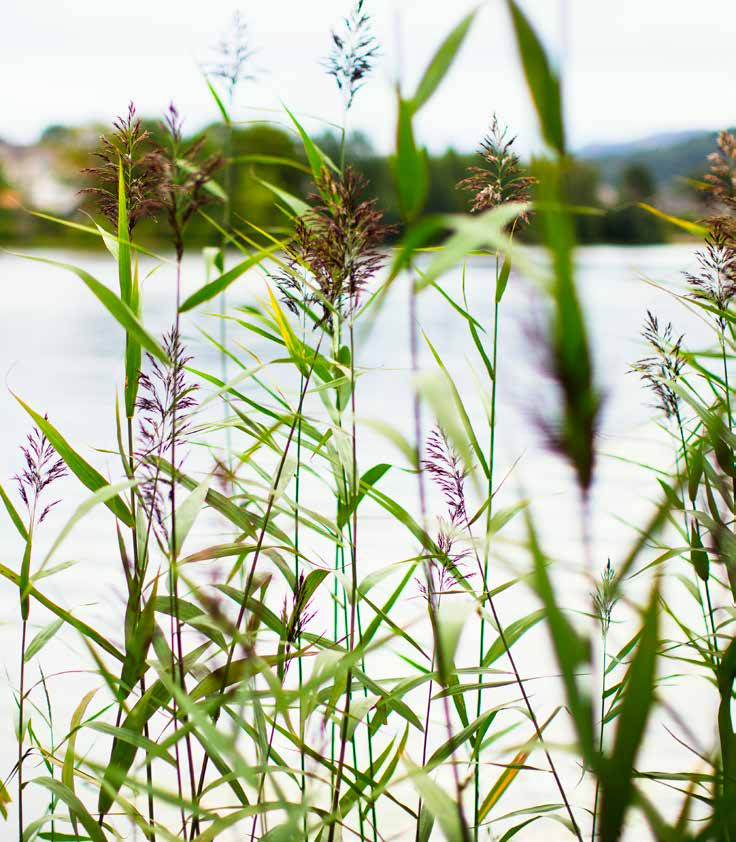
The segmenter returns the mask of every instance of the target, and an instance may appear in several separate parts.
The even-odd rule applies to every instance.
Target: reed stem
[[[705,609],[703,609],[706,632],[706,637],[708,634],[708,616],[710,620],[710,631],[712,635],[714,655],[717,663],[719,658],[718,649],[717,635],[714,616],[714,611],[712,603],[710,589],[708,579],[704,583],[708,612],[707,618],[705,615]],[[675,416],[682,446],[686,473],[688,476],[690,472],[690,466],[688,453],[685,438],[683,421],[678,407],[675,412]],[[692,528],[699,529],[698,521],[693,518],[693,526],[687,529],[687,537],[690,542],[690,532]],[[695,570],[696,585],[700,579]],[[693,505],[693,514],[696,511],[694,503]],[[687,515],[686,517],[686,527],[687,525]]]
[[[350,357],[351,405],[352,471],[350,500],[353,504],[352,523],[352,538],[350,542],[351,562],[351,575],[350,618],[348,646],[348,657],[350,658],[354,649],[355,641],[357,594],[357,533],[358,526],[357,513],[357,471],[356,404],[354,325],[351,318],[349,329]],[[333,793],[331,812],[332,816],[328,838],[328,842],[333,842],[336,823],[338,819],[339,799],[344,768],[345,756],[352,692],[352,660],[347,669],[345,696],[345,708],[342,720],[340,740],[340,755],[338,765],[336,782]]]
[[[605,720],[606,675],[607,647],[607,634],[603,633],[603,643],[601,677],[600,711],[599,712],[600,718],[599,731],[598,750],[599,756],[602,756]],[[591,834],[591,842],[595,840],[598,810],[600,787],[600,777],[596,776],[595,792],[594,799]]]
[[[428,511],[422,452],[423,441],[421,415],[421,405],[418,387],[415,382],[413,392],[413,416],[418,493],[422,528],[427,534],[428,526]],[[423,565],[425,578],[427,585],[427,601],[435,646],[435,653],[438,659],[442,659],[442,651],[439,645],[439,621],[435,590],[434,578],[430,562],[423,551]],[[409,323],[411,370],[414,381],[419,373],[419,355],[418,318],[416,302],[417,295],[416,284],[412,281],[409,302]],[[462,789],[453,746],[450,757],[456,796],[456,802],[462,842],[470,842],[470,835],[463,805]],[[449,696],[443,695],[443,710],[448,740],[452,740],[453,732]],[[421,819],[422,801],[420,797],[417,810],[416,837],[418,842]],[[426,727],[423,754],[423,767],[426,763]],[[444,664],[440,663],[440,672],[444,672]],[[428,700],[428,708],[431,701],[431,694]],[[429,709],[426,716],[428,722]]]
[[[495,456],[496,404],[498,369],[497,361],[499,305],[498,295],[494,293],[492,359],[493,377],[491,391],[490,434],[488,468],[488,501],[486,517],[486,529],[482,575],[484,583],[487,581],[489,565],[491,530],[494,491],[493,484]],[[480,783],[480,769],[479,746],[476,744],[476,760],[474,774],[474,840],[477,842],[479,833]],[[482,667],[485,651],[485,618],[481,615],[479,641],[479,667]],[[480,716],[482,708],[482,691],[483,675],[479,672],[476,708],[476,719]],[[499,258],[496,252],[495,259],[495,287],[499,281]]]
[[[23,766],[24,754],[23,750],[25,726],[24,720],[25,702],[25,662],[27,627],[27,619],[22,619],[20,663],[19,713],[18,752],[17,762],[18,766],[17,772],[18,786],[18,818],[19,842],[23,842],[24,827],[23,796]]]

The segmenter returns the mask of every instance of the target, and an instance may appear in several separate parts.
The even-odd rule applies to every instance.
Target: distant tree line
[[[231,144],[232,216],[244,239],[263,240],[260,232],[283,233],[288,221],[273,204],[274,189],[301,195],[310,181],[299,140],[284,129],[264,124],[234,129]],[[665,242],[669,232],[658,219],[639,207],[639,202],[654,203],[658,187],[648,166],[634,162],[624,166],[615,184],[603,184],[600,168],[593,163],[570,158],[563,178],[567,202],[576,209],[575,224],[578,243],[643,244]],[[84,213],[92,214],[92,203],[81,191],[93,183],[81,170],[94,164],[92,150],[97,138],[92,130],[56,126],[48,128],[39,141],[39,148],[53,150],[57,164],[56,177],[79,197],[72,219],[85,223]],[[32,216],[8,199],[14,186],[13,173],[0,169],[0,241],[42,245],[56,244],[61,240],[70,247],[97,246],[99,241],[71,228],[63,228]],[[457,213],[467,209],[467,195],[456,187],[477,160],[477,155],[449,149],[441,154],[428,155],[429,183],[427,213]],[[388,222],[398,225],[399,215],[396,203],[391,160],[375,151],[366,135],[353,133],[346,144],[345,159],[366,177],[371,195],[376,196]],[[191,223],[189,243],[197,248],[212,243],[212,223],[202,216]],[[205,152],[217,153],[225,147],[225,128],[216,124],[205,132]],[[339,160],[341,153],[339,136],[328,132],[316,137],[317,144],[334,160]],[[147,223],[140,232],[139,241],[156,245],[158,230],[154,223]],[[216,222],[223,211],[214,204],[205,212]],[[533,222],[524,233],[525,240],[534,242],[537,236]],[[159,135],[159,125],[152,121],[146,126],[152,134]],[[87,151],[79,152],[81,134],[88,139]],[[287,160],[303,167],[286,165]]]

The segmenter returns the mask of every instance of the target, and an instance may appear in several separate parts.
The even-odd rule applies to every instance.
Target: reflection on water
[[[28,430],[28,418],[12,396],[14,392],[50,419],[85,457],[111,476],[120,475],[115,439],[114,406],[120,383],[122,332],[75,276],[53,267],[2,255],[0,265],[3,292],[0,316],[0,359],[5,386],[0,395],[0,480],[5,487],[19,466],[18,445]],[[587,247],[579,252],[579,282],[589,317],[600,382],[606,395],[597,480],[593,497],[593,567],[620,560],[657,494],[655,478],[632,461],[666,467],[673,461],[668,439],[656,426],[638,380],[626,370],[641,353],[638,332],[647,307],[700,343],[706,336],[704,325],[643,279],[679,286],[680,271],[692,263],[692,249],[682,246],[640,248]],[[540,317],[531,287],[522,278],[512,278],[503,306],[500,332],[497,479],[506,478],[494,501],[499,508],[529,497],[547,552],[561,562],[553,568],[559,595],[569,609],[587,611],[591,584],[584,574],[576,494],[566,467],[543,451],[533,417],[546,395],[536,334]],[[403,462],[403,457],[369,422],[388,421],[409,437],[412,430],[406,294],[408,284],[397,281],[375,324],[358,332],[360,471],[379,461]],[[123,583],[110,515],[102,509],[83,521],[58,552],[54,562],[75,561],[75,565],[41,584],[55,599],[120,643]],[[479,361],[458,314],[434,291],[426,291],[420,300],[419,321],[467,399],[466,409],[485,440],[483,405],[478,396]],[[83,690],[97,682],[93,676],[63,672],[92,664],[80,640],[67,632],[49,644],[39,660],[49,677],[58,734],[63,734]],[[6,775],[13,764],[13,689],[17,683],[17,591],[3,580],[0,655],[7,678],[1,702],[0,773]],[[359,550],[361,575],[414,555],[412,539],[368,502],[361,511]],[[539,626],[518,645],[519,658],[541,715],[546,717],[560,697],[545,631]],[[183,326],[197,368],[220,376],[220,361],[201,331],[218,335],[215,302],[185,316]],[[173,271],[165,265],[145,281],[145,322],[154,334],[168,327],[173,309]],[[691,757],[664,730],[669,718],[659,713],[640,769],[690,767]],[[528,560],[517,543],[524,533],[520,523],[511,522],[493,550],[492,585],[528,569]],[[473,257],[467,271],[469,304],[476,317],[487,325],[494,285],[492,261]],[[48,519],[36,550],[38,560],[86,493],[73,478],[60,485],[62,502]],[[545,773],[521,774],[504,807],[557,801],[556,793]],[[229,322],[230,345],[246,366],[275,355],[264,339]],[[632,604],[622,604],[611,632],[611,652],[631,637],[634,602],[645,596],[647,584],[643,577],[631,583]],[[524,584],[505,592],[498,605],[504,623],[538,607]],[[415,512],[415,477],[394,468],[380,486]],[[229,290],[230,306],[263,299],[263,277],[253,272]],[[190,550],[223,540],[228,533],[221,521],[207,516],[187,542]],[[561,762],[576,805],[590,806],[591,794],[574,761],[562,756]],[[5,518],[0,519],[0,562],[19,569],[18,537]],[[68,255],[102,281],[116,282],[115,266],[101,255]],[[397,616],[415,629],[425,610],[416,588],[410,588]],[[304,501],[329,517],[333,504],[320,483],[305,480]],[[189,256],[184,271],[185,294],[204,283],[202,260]],[[712,712],[716,699],[704,685],[688,685],[689,700]],[[198,475],[212,466],[212,453],[195,446],[186,465]],[[264,381],[285,383],[292,398],[296,381],[285,378],[283,365],[263,370]],[[690,723],[706,747],[712,742],[710,715]],[[333,563],[317,538],[302,547],[318,563]],[[471,633],[465,635],[460,657],[471,667],[478,646]],[[407,667],[390,655],[373,668],[389,676]],[[666,591],[689,615],[692,611],[676,582],[667,582]],[[486,692],[489,706],[514,697],[513,688]],[[550,732],[552,741],[570,738],[561,714]],[[49,617],[35,605],[30,622],[41,627]],[[308,412],[325,420],[318,397],[312,396]],[[459,294],[458,274],[442,281],[448,291]],[[441,498],[432,492],[432,514],[442,514]],[[251,442],[235,430],[234,446],[243,449]],[[313,621],[328,633],[330,611]],[[504,745],[527,738],[525,724]],[[660,803],[677,803],[672,795],[655,790]],[[374,597],[395,585],[395,578],[377,586]],[[499,772],[491,765],[482,774],[490,784]],[[423,368],[434,368],[427,347],[422,352]],[[212,420],[222,411],[212,402],[205,413]],[[238,386],[257,398],[255,387],[244,382]],[[677,699],[677,681],[663,693]],[[510,756],[496,753],[489,762],[502,762]],[[417,743],[409,748],[415,759],[421,754]],[[423,692],[416,700],[416,710],[424,704]],[[204,383],[200,398],[212,392]],[[550,822],[546,833],[560,833]]]

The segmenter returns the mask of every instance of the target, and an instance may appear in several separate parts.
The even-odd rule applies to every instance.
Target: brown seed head
[[[479,154],[484,162],[484,166],[468,168],[470,175],[458,183],[457,188],[472,193],[471,212],[479,212],[510,203],[524,203],[529,201],[531,189],[536,182],[535,178],[525,174],[519,158],[511,148],[516,138],[507,139],[508,127],[501,128],[497,118],[494,113],[489,133],[482,142]],[[519,214],[515,225],[528,222],[530,212],[524,211]]]
[[[113,225],[117,227],[119,168],[122,163],[123,182],[125,191],[129,235],[142,219],[153,216],[162,206],[161,186],[164,173],[159,158],[151,142],[150,134],[142,128],[141,121],[136,115],[135,105],[130,102],[126,115],[117,117],[113,124],[113,133],[100,137],[100,149],[95,155],[101,162],[98,166],[82,169],[83,173],[91,176],[98,182],[97,186],[86,188],[81,191],[94,197],[100,211]]]
[[[324,168],[318,180],[318,193],[312,197],[316,202],[308,212],[296,221],[294,237],[287,260],[287,268],[276,279],[288,306],[297,310],[296,302],[306,300],[319,303],[324,311],[320,324],[328,322],[331,313],[337,310],[343,313],[351,312],[356,308],[362,294],[371,280],[383,265],[385,258],[379,247],[389,229],[382,223],[382,212],[377,209],[375,199],[362,199],[366,183],[362,176],[348,166],[343,174],[337,175]]]

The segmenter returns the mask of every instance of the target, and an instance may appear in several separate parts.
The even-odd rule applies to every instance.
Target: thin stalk
[[[302,419],[300,414],[297,423],[297,437],[296,444],[297,450],[295,474],[294,546],[294,568],[295,584],[299,582],[300,569],[299,546],[300,521],[299,516],[300,488],[300,474]],[[276,727],[275,711],[268,742],[266,755],[263,765],[263,771],[258,791],[257,804],[261,803],[265,787],[267,768],[270,757]],[[301,712],[301,695],[300,698],[300,791],[304,802],[306,791],[306,769],[304,745],[304,735]],[[300,690],[303,683],[303,667],[301,651],[301,635],[297,639],[298,682]],[[285,648],[283,688],[290,664],[289,657],[291,646],[288,642]],[[302,345],[306,340],[306,314],[302,312]],[[250,839],[254,840],[258,817],[258,812],[253,817]],[[299,394],[304,388],[304,373],[300,370],[300,381]],[[305,814],[303,821],[303,831],[306,839],[307,831]]]
[[[180,614],[178,584],[178,551],[176,539],[176,482],[173,476],[170,495],[171,533],[169,577],[170,599],[175,635],[172,639],[172,659],[176,659],[176,671],[172,663],[172,678],[175,682],[178,676],[179,685],[183,693],[187,693],[182,640],[182,623]],[[173,375],[171,446],[171,463],[174,470],[176,465],[177,417],[178,398],[176,385],[179,347],[181,280],[181,257],[178,257],[176,275],[176,311],[174,327],[174,340],[173,357],[175,369]],[[188,770],[192,802],[195,802],[197,796],[191,735],[187,728],[185,735]],[[174,734],[177,730],[176,708],[174,708]],[[186,839],[186,823],[184,823],[183,835]]]
[[[340,157],[340,171],[343,172],[345,165],[346,140],[347,132],[347,125],[349,110],[346,100],[343,103],[343,117],[341,125]]]
[[[274,718],[271,727],[259,786],[256,804],[260,805],[264,793],[267,773],[267,769],[270,758],[276,727],[276,721],[277,711],[274,709]],[[291,645],[287,642],[284,652],[284,670],[283,679],[281,687],[284,687],[290,663],[289,658],[291,650]],[[251,842],[255,839],[255,833],[259,817],[259,812],[253,814],[250,837]],[[265,812],[260,817],[263,822],[265,818]],[[263,830],[265,834],[265,826]]]
[[[145,832],[146,838],[151,842],[155,842],[155,819],[154,806],[153,783],[152,765],[150,759],[150,755],[147,751],[146,758],[147,802],[150,830]],[[141,696],[145,696],[146,688],[145,677],[142,677],[140,681]],[[144,726],[144,735],[146,739],[150,738],[149,726],[147,721]]]
[[[20,603],[22,623],[20,663],[18,754],[18,816],[19,842],[23,842],[24,821],[23,816],[23,764],[24,754],[23,749],[25,730],[24,714],[25,710],[25,660],[27,633],[27,624],[29,613],[29,601],[21,589],[20,596]],[[30,577],[30,570],[33,534],[36,518],[38,498],[38,490],[34,495],[28,522],[26,543],[22,568],[27,571]]]
[[[340,571],[344,577],[346,571],[344,534],[342,528],[336,534],[335,557],[335,571]],[[333,358],[338,359],[342,332],[341,308],[342,303],[338,302],[333,318]],[[339,637],[339,625],[338,620],[340,587],[336,575],[333,585],[333,639],[337,644]],[[344,586],[342,592],[342,605],[344,637],[349,640],[352,625],[348,609],[348,598]],[[332,765],[331,774],[333,794],[337,785],[334,772],[336,727],[333,720],[330,726],[331,760]],[[341,472],[341,482],[343,499],[347,502],[357,497],[355,489],[349,494],[347,475],[343,465]],[[350,328],[351,336],[350,340],[352,399],[354,410],[354,365],[352,358],[354,351],[353,326],[351,321]],[[337,423],[341,430],[343,408],[340,401],[339,387],[335,393],[335,404],[337,415]],[[348,544],[352,549],[354,540],[354,532],[349,520],[347,526]],[[354,763],[357,769],[357,749],[354,735],[351,741]],[[359,811],[360,838],[364,838],[364,815]],[[368,734],[370,771],[372,775],[372,736]],[[357,461],[353,452],[353,474],[355,479],[357,468]],[[356,606],[357,624],[360,629],[360,608]],[[352,693],[351,682],[346,692]],[[375,841],[377,832],[374,826],[373,834]],[[355,425],[353,420],[353,435],[355,435]],[[360,662],[364,667],[364,658]],[[363,691],[367,696],[367,687]],[[353,643],[349,648],[355,648]],[[339,505],[337,515],[339,518]]]
[[[19,729],[18,744],[18,771],[17,775],[18,779],[18,836],[19,842],[23,842],[24,821],[23,814],[23,757],[25,690],[25,659],[27,628],[27,620],[25,617],[22,622],[20,665]]]
[[[226,123],[224,188],[226,197],[224,204],[221,243],[220,248],[220,271],[224,273],[225,269],[225,253],[231,224],[233,189],[233,126],[229,119]],[[223,383],[228,383],[228,364],[226,351],[227,333],[227,307],[226,292],[224,289],[219,296],[219,307],[220,319],[219,329],[221,378]],[[225,422],[225,441],[227,465],[231,473],[233,465],[232,458],[232,438],[230,426]],[[234,99],[234,90],[232,86],[229,90],[229,113],[231,113]],[[227,402],[225,402],[224,419],[227,423]]]
[[[371,722],[370,713],[366,713],[367,742],[369,765],[369,774],[372,781],[374,774],[374,763],[373,740],[370,728]],[[375,805],[375,801],[371,801],[371,806],[372,828],[374,842],[378,842],[377,817]],[[357,631],[359,642],[362,641],[363,630],[361,619],[361,610],[360,601],[358,601],[356,608]],[[364,653],[361,652],[360,660],[362,672],[366,674],[366,667]],[[350,522],[348,522],[348,540],[352,543],[352,532]],[[364,683],[363,688],[364,699],[368,697],[368,689]],[[355,739],[353,736],[353,745],[355,745]],[[363,827],[361,818],[361,832]]]
[[[519,670],[515,661],[497,610],[484,572],[481,565],[477,550],[474,549],[475,558],[481,575],[483,579],[483,596],[486,603],[491,612],[502,646],[511,666],[515,681],[522,695],[524,704],[535,731],[535,735],[546,757],[549,767],[571,823],[574,832],[580,842],[582,842],[582,835],[574,816],[564,787],[550,752],[543,737],[536,714],[532,705]],[[465,525],[472,546],[475,546],[470,523],[466,514]],[[480,760],[476,757],[476,764]]]
[[[333,640],[336,644],[338,637],[338,596],[339,592],[337,575],[335,575],[333,582]],[[330,726],[330,753],[331,769],[330,773],[331,783],[331,787],[334,787],[335,736],[336,737],[335,723],[333,719]],[[339,569],[339,548],[338,544],[339,538],[336,532],[335,557],[334,564],[335,574]]]
[[[713,639],[714,653],[718,661],[718,648],[717,635],[714,617],[714,611],[712,603],[709,582],[707,579],[704,584],[708,609],[708,616],[710,620],[710,629]],[[686,473],[688,476],[690,471],[688,453],[685,440],[682,418],[678,407],[676,410],[675,416],[682,446]],[[704,620],[706,628],[706,637],[708,633],[708,620],[705,615],[705,608],[704,611]],[[696,572],[696,584],[700,581]],[[697,521],[693,520],[696,529],[698,527]],[[690,540],[689,529],[688,530],[688,540]],[[695,512],[695,507],[693,503],[693,512]]]
[[[496,420],[496,402],[498,369],[497,360],[499,303],[498,297],[494,292],[492,358],[493,377],[491,395],[488,489],[488,502],[486,520],[486,533],[484,547],[483,570],[484,583],[488,576],[490,548],[490,534],[492,518]],[[477,842],[479,833],[478,821],[480,800],[480,766],[479,759],[477,756],[474,773],[474,840]],[[481,615],[480,626],[479,651],[479,666],[482,666],[485,650],[485,618]],[[482,688],[483,676],[479,673],[476,707],[476,719],[480,716],[482,707]],[[498,253],[495,254],[495,269],[496,287],[499,280],[499,264]]]
[[[732,430],[732,416],[730,394],[728,371],[725,343],[725,336],[722,330],[720,339],[723,369],[724,373],[724,388],[729,424],[729,430]]]
[[[304,401],[315,365],[318,357],[323,336],[321,336],[314,351],[314,355],[307,371],[301,391],[295,417],[290,427],[286,443],[277,467],[273,483],[264,514],[263,520],[254,552],[254,556],[243,591],[243,598],[234,627],[233,638],[229,647],[221,684],[217,692],[221,698],[228,683],[230,669],[239,637],[239,631],[243,621],[254,578],[275,499],[275,491],[280,481],[288,454],[296,429],[298,420],[302,414]],[[200,797],[204,787],[206,772],[209,760],[209,754],[205,753],[200,773],[196,798]],[[220,706],[213,715],[215,722],[219,716]]]
[[[605,709],[606,679],[607,641],[607,634],[603,633],[603,640],[602,664],[601,675],[600,716],[598,750],[599,756],[602,756],[603,748]],[[596,780],[591,835],[591,842],[595,840],[600,788],[600,777],[596,775]]]
[[[355,640],[357,592],[357,537],[358,533],[357,506],[357,451],[356,428],[356,392],[355,371],[354,324],[351,318],[349,330],[350,352],[351,412],[352,416],[351,423],[352,453],[351,500],[355,502],[352,515],[351,566],[351,597],[348,653],[353,653]],[[340,753],[337,771],[336,783],[333,792],[331,812],[332,816],[328,838],[328,842],[333,842],[339,806],[339,799],[344,767],[352,691],[352,661],[347,669],[345,696],[345,708],[342,720],[340,740]],[[361,839],[362,835],[362,814],[361,816]]]
[[[413,415],[415,446],[415,453],[420,511],[422,527],[426,534],[428,526],[428,512],[422,454],[422,441],[421,405],[418,389],[415,383],[413,395]],[[418,319],[416,305],[416,285],[412,282],[409,304],[409,318],[411,369],[413,377],[417,376],[419,369]],[[437,608],[435,602],[434,579],[430,563],[423,553],[423,567],[427,586],[429,615],[434,641],[439,641]],[[462,803],[462,787],[457,766],[454,760],[454,746],[451,752],[451,759],[462,842],[470,842],[470,834]],[[443,695],[443,709],[448,740],[452,740],[453,733],[449,697]],[[416,838],[418,841],[422,804],[420,797],[417,810]],[[435,646],[438,657],[442,656],[441,647]],[[426,741],[423,758],[423,766],[426,762]]]
[[[588,572],[589,580],[593,580],[592,524],[590,489],[580,486],[580,505],[581,517],[580,521],[585,568]],[[595,798],[598,799],[599,783],[599,775],[596,774],[596,791]],[[591,663],[591,686],[594,681],[594,669]],[[595,824],[595,812],[594,814],[593,824]],[[595,603],[592,610],[595,611]],[[602,668],[605,669],[605,661]]]
[[[724,376],[724,389],[728,416],[729,432],[733,432],[732,416],[729,381],[727,361],[725,345],[725,336],[724,329],[721,328],[720,342]],[[736,529],[736,474],[732,479],[733,503],[734,529]]]
[[[139,558],[138,549],[135,489],[131,488],[130,495],[130,504],[132,521],[131,532],[131,538],[133,549],[134,580],[136,584],[135,590],[138,596],[137,616],[141,614],[142,585],[145,577],[145,572]],[[146,775],[148,786],[148,793],[147,802],[149,823],[151,830],[145,832],[146,838],[151,842],[155,842],[154,820],[153,781],[150,751],[146,751]],[[135,476],[133,417],[127,417],[128,465],[129,477],[132,481]],[[141,695],[145,695],[145,676],[140,679]],[[144,734],[148,739],[149,733],[148,722],[144,727]],[[118,718],[122,709],[122,704],[118,710]]]
[[[373,738],[371,730],[371,717],[369,712],[366,716],[367,741],[369,764],[369,774],[373,782],[375,773],[374,766]],[[378,826],[375,799],[371,799],[371,823],[374,842],[378,841]],[[357,617],[358,627],[358,634],[361,639],[363,633],[360,612],[360,605],[358,605]],[[365,673],[365,660],[361,654],[361,668]],[[368,697],[368,689],[364,685],[364,697]]]
[[[338,528],[336,522],[334,567],[335,573],[333,581],[333,642],[337,645],[339,628],[339,594],[340,590],[337,572],[344,572],[344,547],[342,533]],[[339,357],[341,328],[340,311],[340,302],[337,302],[336,308],[332,315],[332,358],[336,363]],[[335,790],[336,780],[335,762],[336,736],[336,725],[334,719],[330,722],[330,764],[331,791]],[[338,425],[341,426],[340,392],[339,387],[335,389],[335,403],[338,421]],[[344,121],[341,145],[341,168],[344,152]],[[346,596],[343,592],[343,611],[347,612]],[[341,548],[343,552],[343,561],[341,570],[340,560]],[[347,618],[345,624],[345,634],[348,635]],[[339,503],[339,487],[336,492]],[[339,518],[339,504],[337,514]]]
[[[302,419],[300,414],[297,421],[297,446],[295,480],[295,500],[294,543],[295,553],[294,568],[295,582],[298,583],[300,571],[300,501],[301,479],[301,449]],[[304,725],[302,713],[302,703],[301,690],[303,683],[303,664],[301,652],[301,634],[297,638],[297,645],[299,652],[297,659],[298,670],[299,698],[299,725],[300,747],[300,790],[303,803],[306,797],[306,762],[304,746]],[[302,311],[302,345],[306,344],[306,313]],[[307,817],[305,812],[303,820],[303,829],[304,837],[307,838]],[[304,374],[300,371],[300,395],[304,387]]]

